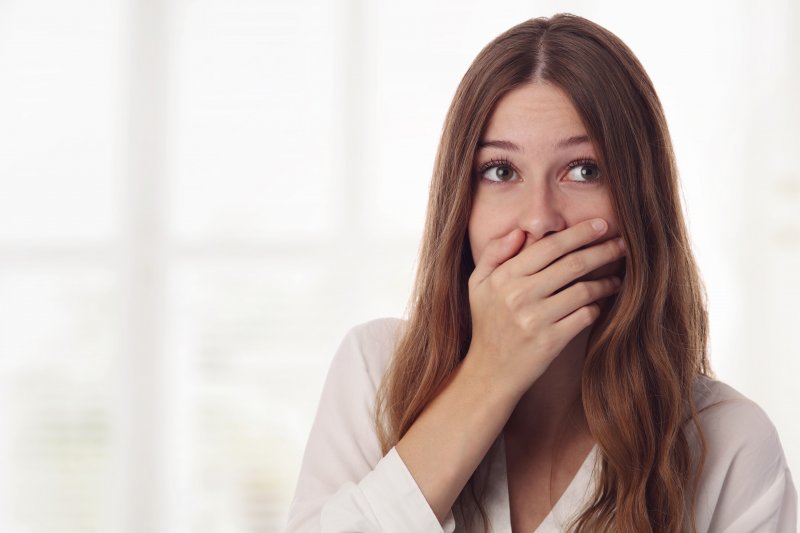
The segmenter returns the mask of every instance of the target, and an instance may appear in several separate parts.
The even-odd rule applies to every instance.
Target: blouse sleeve
[[[797,516],[797,494],[776,429],[762,409],[758,405],[747,399],[735,399],[712,407],[709,413],[703,416],[708,430],[709,445],[705,478],[698,503],[711,511],[707,516],[708,524],[707,531],[731,533],[746,532],[796,532]]]
[[[394,447],[383,457],[373,426],[372,416],[376,393],[382,373],[392,351],[398,320],[381,319],[355,327],[346,335],[334,357],[329,370],[304,454],[294,497],[290,506],[286,533],[309,532],[337,533],[342,532],[453,532],[455,524],[451,510],[444,524],[440,524],[414,479]]]

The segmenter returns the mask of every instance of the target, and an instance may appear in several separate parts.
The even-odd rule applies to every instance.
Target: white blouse
[[[460,523],[460,513],[450,513],[441,525],[394,447],[383,457],[372,423],[372,411],[378,386],[390,358],[403,321],[396,319],[379,319],[354,327],[346,335],[331,364],[305,451],[294,497],[290,507],[286,533],[307,532],[433,532],[476,531],[475,527]],[[726,384],[700,376],[696,386],[696,400],[708,447],[707,457],[696,500],[697,531],[728,532],[796,532],[797,496],[776,429],[760,407]],[[478,468],[488,481],[483,503],[494,533],[511,533],[510,510],[502,431]],[[581,511],[596,482],[594,474],[599,451],[595,445],[561,497],[534,533],[562,532],[568,520]]]

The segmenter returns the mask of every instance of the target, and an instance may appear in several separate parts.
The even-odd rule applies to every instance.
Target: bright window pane
[[[330,356],[331,339],[342,333],[329,331],[329,318],[336,311],[317,298],[329,278],[328,267],[317,262],[298,268],[285,260],[265,264],[259,261],[201,266],[183,265],[172,271],[169,313],[171,355],[184,358],[186,432],[178,460],[184,477],[180,484],[188,489],[183,501],[184,532],[210,532],[279,531],[284,521],[303,448],[329,357],[318,357],[321,351]]]
[[[92,2],[85,0],[74,2],[26,0],[26,2],[0,2],[0,163],[0,241],[32,243],[46,241],[102,240],[113,234],[114,201],[115,132],[120,83],[119,1]]]
[[[333,123],[337,103],[336,38],[337,11],[332,3],[317,1],[251,1],[223,2],[210,1],[176,2],[172,97],[170,104],[173,124],[169,215],[171,231],[181,240],[216,239],[254,240],[323,235],[332,227],[331,195],[334,169]]]
[[[111,373],[117,332],[114,308],[114,280],[109,270],[63,267],[59,269],[3,269],[0,273],[0,362],[0,486],[3,505],[0,527],[3,531],[38,532],[108,532],[111,487],[114,416]]]

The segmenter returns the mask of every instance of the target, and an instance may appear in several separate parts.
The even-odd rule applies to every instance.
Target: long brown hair
[[[541,79],[562,88],[577,110],[598,153],[598,163],[608,182],[620,232],[628,247],[624,284],[602,325],[596,324],[589,342],[582,375],[582,402],[591,433],[598,443],[601,458],[597,488],[588,505],[572,524],[576,531],[612,530],[626,532],[675,531],[694,526],[694,498],[705,454],[705,444],[697,416],[692,386],[697,375],[708,374],[706,296],[690,246],[680,204],[678,176],[666,120],[651,81],[632,51],[617,36],[589,20],[567,13],[525,21],[497,37],[481,51],[462,79],[446,118],[434,168],[417,276],[408,319],[376,398],[375,423],[384,454],[400,440],[467,352],[472,337],[467,282],[474,266],[468,242],[467,228],[475,182],[472,166],[479,139],[497,102],[514,87]],[[688,437],[691,421],[699,441],[699,455],[693,456]],[[472,495],[487,527],[486,514],[473,489]]]

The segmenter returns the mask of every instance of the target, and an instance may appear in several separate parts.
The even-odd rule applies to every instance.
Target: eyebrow
[[[510,151],[521,152],[522,150],[519,146],[510,141],[504,140],[481,140],[478,144],[478,149],[493,147]],[[552,147],[557,150],[583,144],[590,144],[590,138],[586,135],[570,136],[557,142]]]

